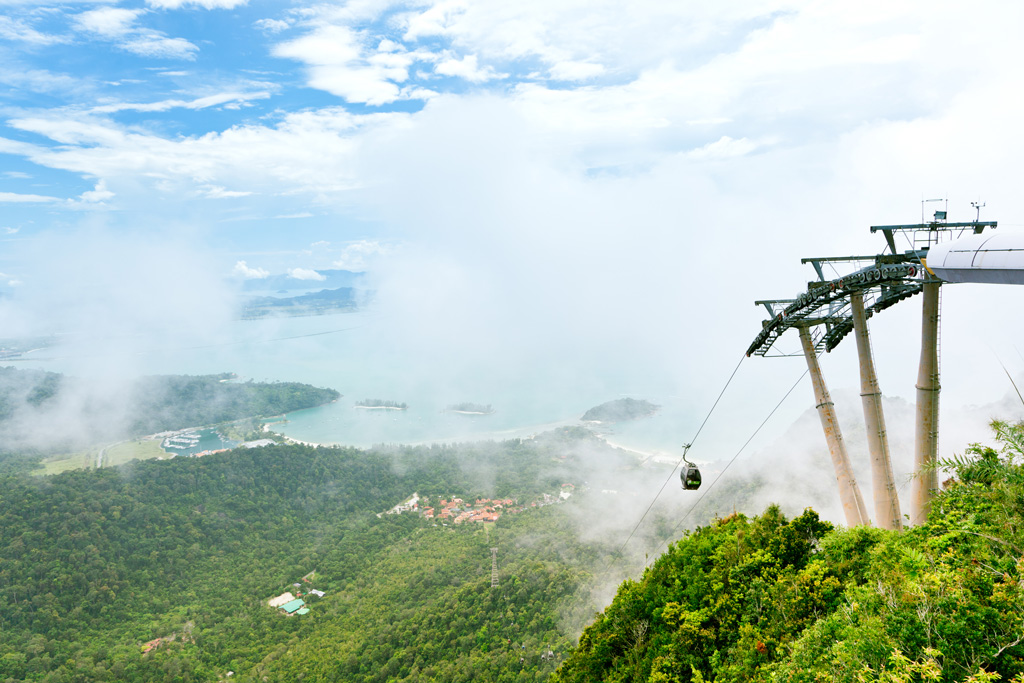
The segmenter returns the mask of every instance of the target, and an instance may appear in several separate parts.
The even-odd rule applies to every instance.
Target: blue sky
[[[301,238],[400,238],[403,226],[390,226],[362,189],[395,181],[383,168],[364,169],[380,154],[396,165],[418,162],[387,147],[387,136],[431,137],[430,108],[473,116],[476,106],[506,116],[514,131],[479,120],[463,131],[466,139],[518,135],[522,144],[545,146],[548,158],[519,161],[563,168],[579,180],[641,177],[674,156],[688,155],[691,165],[715,173],[729,160],[821,146],[825,165],[845,135],[943,115],[956,97],[981,82],[999,55],[973,53],[997,20],[1012,25],[999,2],[959,18],[954,4],[739,2],[724,10],[711,3],[524,2],[520,3],[422,2],[281,3],[226,0],[50,3],[5,2],[0,31],[5,72],[0,146],[5,230],[27,237],[50,226],[79,223],[83,212],[100,213],[110,225],[131,230],[141,210],[199,225],[224,252],[262,242],[279,249],[281,229]],[[962,17],[983,26],[972,36]]]
[[[797,264],[800,256],[872,251],[868,225],[918,220],[922,197],[949,197],[951,218],[973,218],[970,201],[987,201],[985,217],[1024,226],[1019,197],[1022,9],[1007,2],[840,1],[632,2],[561,0],[292,3],[227,0],[53,3],[15,0],[0,3],[0,280],[13,297],[0,312],[5,329],[25,333],[45,328],[47,312],[76,310],[85,281],[94,293],[130,279],[136,291],[107,296],[109,318],[128,319],[146,297],[187,309],[221,300],[220,280],[339,267],[370,270],[383,307],[427,335],[476,334],[513,316],[569,346],[600,337],[610,350],[644,337],[643,353],[665,354],[666,371],[695,382],[715,374],[698,357],[719,357],[721,341],[692,339],[695,349],[680,360],[677,341],[688,334],[688,321],[705,321],[742,349],[758,328],[754,298],[793,295],[810,278]],[[622,317],[622,331],[606,330],[608,311]],[[965,294],[963,315],[983,315]],[[992,306],[1014,305],[1000,293]],[[526,333],[507,343],[530,344]]]

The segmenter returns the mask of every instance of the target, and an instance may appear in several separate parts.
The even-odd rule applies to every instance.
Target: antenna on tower
[[[978,201],[972,201],[971,205],[976,211],[976,217],[975,222],[980,222],[980,210],[986,206],[986,203]]]

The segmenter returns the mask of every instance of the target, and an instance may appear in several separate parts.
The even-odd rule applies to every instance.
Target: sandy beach
[[[302,445],[313,447],[327,447],[336,444],[326,444],[307,441],[296,439],[280,433],[278,432],[273,432],[269,430],[265,430],[282,438],[287,442],[291,444]]]
[[[662,451],[652,451],[642,450],[614,441],[606,435],[596,435],[603,440],[609,445],[632,454],[642,461],[675,466],[680,463],[682,454],[676,455]]]

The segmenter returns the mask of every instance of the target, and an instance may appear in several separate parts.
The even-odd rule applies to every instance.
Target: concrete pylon
[[[872,488],[876,523],[884,529],[902,530],[903,526],[901,512],[892,467],[882,403],[882,398],[875,371],[863,299],[863,291],[852,291],[850,297],[861,379],[861,394],[872,472]]]
[[[825,384],[808,327],[803,326],[798,328],[805,357],[811,377],[817,403],[817,408],[832,460],[845,516],[849,527],[866,525],[870,523],[863,500],[855,479],[830,395]]]
[[[939,282],[932,281],[923,283],[922,334],[919,373],[917,384],[917,418],[915,434],[915,463],[912,498],[911,523],[917,525],[926,523],[932,500],[938,487],[938,473],[935,467],[938,448],[938,414],[940,390],[938,356]]]

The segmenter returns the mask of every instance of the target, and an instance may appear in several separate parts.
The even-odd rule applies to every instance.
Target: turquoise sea
[[[290,414],[272,428],[298,440],[365,447],[380,443],[423,443],[522,437],[561,425],[580,424],[579,417],[592,406],[623,396],[646,399],[663,406],[657,415],[630,423],[596,428],[616,443],[635,449],[677,455],[686,435],[695,429],[694,410],[655,367],[646,368],[642,362],[610,363],[606,357],[588,357],[586,349],[510,358],[501,352],[474,353],[471,348],[419,348],[413,339],[394,342],[387,322],[369,311],[319,316],[237,321],[195,340],[138,338],[110,346],[56,348],[40,352],[30,365],[77,376],[84,373],[181,374],[237,373],[240,381],[297,381],[337,389],[344,397],[331,404]],[[477,416],[448,413],[444,408],[462,401],[493,405],[495,413]],[[405,411],[355,409],[354,402],[367,398],[407,402]]]

